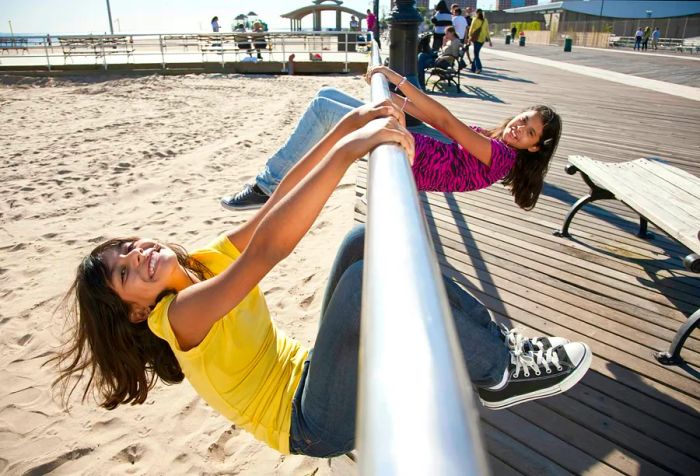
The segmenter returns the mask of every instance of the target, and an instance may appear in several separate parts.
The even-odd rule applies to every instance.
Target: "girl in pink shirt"
[[[401,92],[405,97],[394,94],[392,100],[401,105],[402,110],[435,128],[452,140],[449,144],[425,135],[413,134],[415,141],[415,159],[412,167],[418,190],[448,192],[477,190],[487,187],[500,180],[510,188],[516,202],[522,209],[531,210],[535,205],[541,192],[550,160],[558,144],[561,132],[561,117],[548,106],[533,106],[517,115],[502,122],[500,126],[490,130],[464,124],[445,107],[425,94],[396,72],[383,65],[369,70],[368,76],[378,73],[384,74],[389,82],[396,85],[396,92]]]
[[[375,67],[368,74],[382,73],[404,96],[393,94],[392,101],[395,106],[435,128],[451,140],[449,144],[419,133],[412,133],[415,143],[415,160],[412,167],[418,191],[460,192],[482,189],[498,181],[509,187],[518,206],[527,210],[534,208],[542,189],[549,162],[558,144],[562,126],[560,116],[547,106],[534,106],[504,121],[492,130],[464,124],[445,107],[408,82],[399,74],[386,67]],[[221,203],[224,208],[235,210],[258,208],[264,204],[285,175],[304,154],[355,107],[361,106],[362,102],[336,89],[322,88],[311,102],[287,141],[267,162],[252,184],[248,184],[237,194],[223,197]]]

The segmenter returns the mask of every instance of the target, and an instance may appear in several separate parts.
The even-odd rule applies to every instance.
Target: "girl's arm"
[[[435,128],[462,146],[466,150],[487,166],[491,166],[491,144],[489,139],[474,131],[454,116],[447,108],[424,93],[405,79],[405,78],[389,68],[384,66],[378,66],[370,69],[368,73],[368,80],[374,73],[382,73],[393,84],[397,85],[396,89],[405,95],[408,99],[404,111]]]
[[[228,233],[227,237],[239,251],[245,250],[254,232],[263,219],[284,196],[317,165],[339,139],[376,118],[392,115],[398,119],[404,121],[403,115],[387,101],[377,104],[364,106],[354,109],[344,116],[336,126],[323,137],[321,141],[309,150],[286,175],[264,206],[246,222]]]
[[[253,234],[248,245],[237,260],[219,275],[186,288],[176,296],[169,308],[168,317],[181,349],[188,350],[199,344],[211,329],[212,325],[242,301],[245,297],[276,264],[289,255],[313,223],[350,164],[380,143],[391,142],[398,143],[406,149],[411,157],[413,153],[412,135],[393,117],[371,122],[363,127],[318,150],[328,150],[323,158],[316,160],[317,166],[302,178],[297,169],[283,189],[287,191],[263,217]],[[310,163],[307,159],[298,169],[304,170]],[[289,182],[294,182],[295,186],[289,191]]]

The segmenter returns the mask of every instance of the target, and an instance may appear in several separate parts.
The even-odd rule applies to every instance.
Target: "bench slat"
[[[673,184],[677,184],[685,192],[690,194],[700,200],[700,179],[683,170],[655,160],[647,159],[638,162],[640,167],[651,171]]]
[[[638,184],[643,185],[645,190],[653,190],[652,196],[664,198],[670,203],[674,203],[674,214],[691,228],[694,223],[698,222],[698,207],[700,203],[700,198],[696,197],[680,186],[681,184],[670,182],[674,179],[664,172],[664,167],[655,167],[643,168],[641,162],[639,166],[630,168],[625,171],[629,174],[630,184]],[[700,182],[695,186],[700,187]]]
[[[671,203],[675,206],[669,210],[671,214],[680,219],[692,229],[693,224],[700,222],[698,218],[698,208],[700,205],[700,198],[695,197],[687,191],[681,188],[681,184],[670,182],[667,176],[663,174],[664,168],[647,163],[648,168],[641,168],[642,162],[641,160],[639,166],[625,167],[620,167],[624,173],[621,177],[625,179],[625,183],[636,188],[638,190],[645,190],[652,191],[650,196],[667,200],[665,203]],[[663,202],[659,202],[659,206],[664,207]],[[696,187],[700,188],[700,179]]]
[[[680,242],[695,252],[700,253],[700,241],[697,236],[700,231],[700,200],[692,193],[680,194],[668,193],[664,178],[654,174],[642,175],[638,161],[623,163],[607,163],[596,161],[584,156],[570,156],[569,161],[590,178],[596,184],[612,192],[615,196]],[[693,191],[700,188],[700,180],[689,174],[679,174],[681,186]],[[673,168],[656,162],[645,161],[646,168],[657,171]],[[663,177],[669,177],[666,172]]]

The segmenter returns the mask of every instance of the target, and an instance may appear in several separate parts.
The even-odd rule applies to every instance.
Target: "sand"
[[[270,155],[283,143],[310,99],[321,85],[337,86],[362,99],[368,92],[365,82],[357,76],[293,77],[289,76],[187,75],[109,78],[83,77],[57,79],[0,78],[0,110],[4,119],[0,148],[1,193],[0,202],[0,383],[0,473],[25,474],[354,474],[354,464],[346,457],[325,460],[282,455],[262,444],[208,407],[186,382],[173,386],[157,385],[143,405],[128,405],[109,411],[75,397],[68,411],[64,411],[50,388],[56,370],[41,364],[59,344],[64,327],[63,314],[53,312],[69,286],[80,258],[103,239],[136,233],[193,248],[246,220],[254,211],[233,213],[219,207],[219,198],[251,180]],[[325,280],[339,242],[353,223],[355,173],[351,169],[300,246],[261,283],[277,326],[307,345],[313,344]]]

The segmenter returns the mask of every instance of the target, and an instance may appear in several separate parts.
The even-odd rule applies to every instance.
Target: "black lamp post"
[[[413,85],[418,86],[417,73],[417,54],[418,26],[423,19],[416,9],[414,0],[396,0],[395,4],[388,21],[390,26],[390,43],[389,54],[390,68],[406,77]]]

